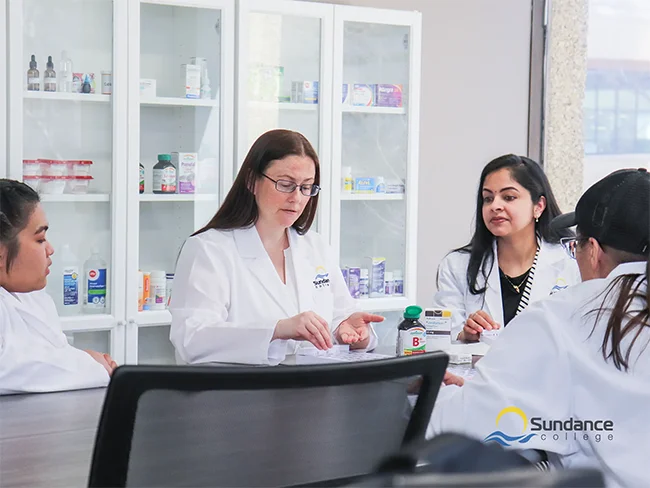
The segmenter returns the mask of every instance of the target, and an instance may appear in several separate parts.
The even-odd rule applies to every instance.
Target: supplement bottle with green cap
[[[153,182],[152,189],[154,194],[163,194],[176,193],[177,175],[176,168],[171,161],[171,154],[158,154],[158,163],[153,168]]]
[[[410,306],[406,308],[403,316],[404,320],[399,324],[398,328],[397,349],[396,354],[399,356],[407,356],[424,353],[426,352],[426,329],[418,320],[422,312],[422,308],[418,306]]]

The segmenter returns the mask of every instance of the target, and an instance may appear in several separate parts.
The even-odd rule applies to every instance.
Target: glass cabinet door
[[[115,23],[118,16],[125,25],[126,4],[121,0],[11,0],[9,4],[10,48],[10,153],[9,176],[23,181],[39,191],[49,223],[48,238],[55,249],[46,290],[52,296],[66,331],[98,331],[98,349],[105,346],[108,331],[116,332],[117,321],[123,313],[123,293],[115,285],[123,279],[125,228],[114,225],[117,219],[123,220],[114,192],[120,183],[116,163],[121,156],[115,149],[125,140],[126,96],[114,97],[114,83],[125,71],[125,45],[114,42],[116,30],[126,27]],[[87,333],[84,340],[85,346],[92,347],[93,333]],[[116,53],[124,53],[124,58],[116,60]],[[121,341],[115,336],[112,346]]]
[[[310,142],[319,155],[321,166],[321,186],[323,190],[319,197],[319,212],[313,228],[327,234],[328,224],[330,149],[331,97],[331,69],[332,7],[328,5],[290,1],[256,0],[241,0],[239,4],[238,35],[239,54],[238,59],[238,84],[239,92],[237,112],[238,130],[236,169],[240,167],[250,147],[259,136],[269,130],[280,128],[293,130],[302,133]]]
[[[184,241],[194,232],[207,224],[218,208],[232,180],[232,58],[234,21],[232,3],[228,1],[197,0],[181,2],[132,2],[129,20],[133,39],[139,39],[139,51],[130,60],[130,122],[136,126],[130,130],[128,171],[129,177],[130,252],[129,263],[127,354],[129,362],[161,363],[174,361],[168,338],[171,318],[168,307],[176,261]]]
[[[340,264],[348,280],[351,294],[360,300],[364,309],[378,311],[399,310],[415,298],[415,256],[417,187],[417,92],[419,75],[414,55],[419,56],[419,48],[413,45],[415,27],[419,24],[419,13],[399,12],[336,6],[335,11],[335,62],[334,95],[339,101],[334,110],[334,152],[335,168],[333,172],[333,242],[340,252]]]

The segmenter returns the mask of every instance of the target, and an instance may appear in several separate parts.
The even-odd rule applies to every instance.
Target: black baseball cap
[[[594,238],[601,244],[620,250],[644,256],[650,248],[650,173],[644,168],[638,169],[624,169],[613,172],[593,185],[582,195],[577,204],[575,212],[566,213],[553,219],[551,223],[552,227],[559,230],[577,225],[581,235]]]

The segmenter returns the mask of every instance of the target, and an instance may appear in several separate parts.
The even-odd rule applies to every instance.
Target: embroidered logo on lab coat
[[[551,290],[550,295],[552,295],[558,292],[559,291],[566,289],[568,286],[568,284],[564,278],[560,277],[559,277],[556,282],[556,283]]]
[[[313,281],[314,287],[317,289],[321,288],[330,287],[330,283],[329,274],[325,268],[321,266],[316,266],[316,273],[315,277]]]

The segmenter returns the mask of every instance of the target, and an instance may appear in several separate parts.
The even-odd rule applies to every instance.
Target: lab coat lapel
[[[293,228],[289,228],[289,239],[297,289],[299,308],[300,312],[308,311],[313,309],[313,292],[314,288],[313,281],[315,272],[308,257],[308,251],[305,240],[301,238]]]
[[[550,295],[555,285],[562,286],[567,286],[566,280],[563,284],[561,282],[564,278],[558,276],[561,267],[563,266],[565,258],[565,250],[560,246],[555,246],[546,242],[541,240],[539,256],[531,289],[530,303],[546,298]]]
[[[258,280],[269,296],[284,312],[288,317],[294,315],[291,310],[284,286],[268,254],[265,249],[255,226],[248,227],[250,228],[237,229],[233,232],[239,254],[245,262],[252,276]],[[252,301],[257,297],[250,297]]]
[[[493,241],[493,265],[487,281],[487,288],[485,294],[485,306],[484,308],[487,312],[496,322],[502,326],[504,325],[503,306],[499,273],[498,257],[496,240]]]
[[[14,314],[18,315],[29,329],[45,338],[49,342],[57,346],[64,344],[66,340],[60,329],[60,324],[57,312],[54,307],[51,311],[51,316],[47,316],[46,310],[40,304],[34,303],[34,296],[30,297],[25,294],[18,294],[18,299],[5,289],[0,287],[0,298],[5,304],[9,310],[13,310]]]

